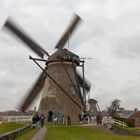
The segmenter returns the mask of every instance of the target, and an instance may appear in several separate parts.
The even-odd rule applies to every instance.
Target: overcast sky
[[[81,57],[90,57],[90,60],[87,59],[85,65],[85,75],[92,85],[90,96],[97,100],[101,109],[105,109],[116,98],[121,100],[121,106],[127,109],[140,108],[140,0],[70,0],[72,1],[64,0],[0,0],[0,29],[9,15],[12,17],[22,29],[24,29],[37,42],[51,54],[55,51],[54,47],[60,37],[67,27],[74,13],[76,13],[84,20],[71,38],[69,49],[77,54]],[[27,93],[41,71],[32,61],[28,59],[29,54],[36,57],[36,55],[25,47],[27,46],[23,44],[9,33],[1,30],[0,35],[0,111],[6,110],[15,109],[22,99]],[[36,104],[36,107],[39,103],[39,98]]]

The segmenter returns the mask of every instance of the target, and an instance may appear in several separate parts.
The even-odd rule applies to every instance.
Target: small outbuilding
[[[140,111],[136,110],[138,111],[134,111],[133,115],[130,117],[135,120],[134,125],[135,123],[135,127],[140,127]]]

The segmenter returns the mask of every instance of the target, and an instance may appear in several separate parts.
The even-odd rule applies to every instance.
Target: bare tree
[[[111,104],[108,108],[107,106],[107,111],[109,115],[113,117],[117,115],[117,110],[118,112],[121,108],[122,110],[122,107],[120,107],[120,100],[116,99],[114,101],[113,100]]]

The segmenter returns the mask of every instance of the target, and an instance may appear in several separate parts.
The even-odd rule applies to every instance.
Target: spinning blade
[[[22,111],[26,111],[26,110],[29,106],[35,99],[42,89],[43,88],[46,77],[46,75],[43,71],[33,86],[29,92],[29,93],[22,103],[20,107],[21,112]]]
[[[74,31],[80,22],[81,20],[79,16],[77,15],[75,15],[73,20],[70,25],[66,31],[60,39],[56,45],[55,48],[59,49],[63,49],[64,46],[67,41]]]
[[[83,86],[83,79],[79,73],[77,71],[77,75],[80,87],[81,86]],[[85,80],[85,89],[88,93],[90,91],[90,87],[91,87],[87,80]]]
[[[34,41],[32,40],[34,39],[32,39],[23,31],[10,19],[9,19],[5,22],[4,27],[5,28],[6,28],[10,30],[11,32],[12,33],[16,36],[22,41],[32,50],[39,56],[40,56],[42,59],[45,53],[48,57],[50,55],[39,45]]]

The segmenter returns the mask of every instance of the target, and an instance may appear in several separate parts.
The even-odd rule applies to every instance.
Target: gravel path
[[[114,131],[111,131],[105,127],[101,125],[89,124],[82,124],[84,125],[80,125],[86,128],[89,128],[95,130],[99,130],[107,132],[111,132],[112,133]]]

